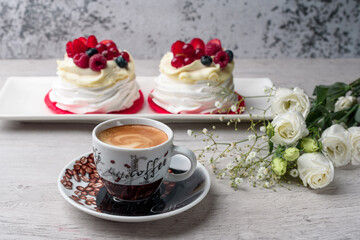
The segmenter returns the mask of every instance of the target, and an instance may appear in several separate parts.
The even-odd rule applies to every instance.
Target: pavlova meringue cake
[[[134,69],[134,61],[131,55],[125,51],[119,51],[115,43],[110,40],[105,40],[98,43],[96,36],[91,36],[87,38],[79,38],[67,43],[66,48],[66,53],[64,59],[57,62],[57,74],[59,77],[54,83],[52,88],[45,98],[46,105],[55,113],[74,113],[78,114],[93,113],[134,113],[141,109],[144,101],[143,96],[137,84]]]
[[[230,107],[238,102],[239,96],[234,92],[233,75],[232,73],[234,68],[233,53],[229,50],[223,51],[220,40],[216,39],[211,40],[205,45],[203,41],[198,38],[194,38],[187,44],[181,41],[176,41],[171,48],[171,52],[166,53],[161,60],[159,68],[161,74],[155,80],[155,87],[149,95],[148,101],[151,108],[157,112],[162,113],[188,114],[217,113],[227,111]]]

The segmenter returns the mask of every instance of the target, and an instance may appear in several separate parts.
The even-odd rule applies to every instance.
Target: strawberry
[[[73,51],[73,45],[71,41],[67,42],[66,46],[66,50],[68,57],[72,58],[74,56]]]
[[[87,41],[85,37],[79,37],[81,38],[77,38],[81,41],[82,41],[85,45]]]
[[[73,42],[73,54],[76,55],[74,54],[85,52],[87,49],[86,45],[80,40],[79,39],[75,39]]]
[[[94,35],[90,35],[92,36],[89,36],[87,40],[86,45],[88,48],[95,48],[98,43],[98,42],[95,36]]]
[[[196,51],[196,49],[200,49],[204,50],[205,46],[204,41],[199,38],[193,38],[190,42],[190,43],[193,47]]]

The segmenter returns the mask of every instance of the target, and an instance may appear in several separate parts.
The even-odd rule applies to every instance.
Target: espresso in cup
[[[95,127],[93,131],[93,146],[94,158],[97,170],[106,188],[116,201],[138,201],[147,199],[157,191],[163,181],[180,181],[185,179],[192,175],[195,170],[197,162],[194,153],[188,148],[173,145],[173,132],[169,127],[162,123],[154,120],[142,118],[120,118],[106,121]],[[172,155],[181,154],[187,157],[191,164],[190,168],[187,172],[179,174],[169,173],[169,169]]]
[[[103,142],[108,144],[124,148],[129,148],[133,149],[138,148],[147,148],[151,147],[156,146],[168,140],[166,133],[161,130],[151,126],[135,124],[131,125],[118,126],[107,129],[103,131],[98,134],[98,138]]]

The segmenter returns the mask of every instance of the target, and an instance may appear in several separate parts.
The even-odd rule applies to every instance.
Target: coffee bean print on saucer
[[[82,157],[78,160],[76,160],[72,168],[73,169],[67,168],[60,182],[67,189],[73,191],[69,198],[81,205],[86,205],[90,208],[96,211],[101,212],[96,206],[96,197],[101,189],[104,185],[100,178],[99,174],[97,173],[96,166],[94,162],[93,154],[92,153],[87,156]]]

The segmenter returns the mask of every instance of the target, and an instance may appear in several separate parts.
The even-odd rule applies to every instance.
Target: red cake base
[[[156,104],[152,99],[152,98],[149,93],[148,99],[148,103],[152,110],[153,110],[157,113],[162,114],[174,114],[167,111],[161,107]],[[241,109],[239,108],[244,107],[245,107],[245,101],[242,101],[236,112],[231,111],[227,113],[202,113],[205,114],[241,114],[244,113],[240,111]],[[243,97],[236,93],[238,96],[238,100],[239,102],[242,98]]]
[[[139,89],[140,96],[137,100],[136,99],[131,107],[121,111],[115,111],[107,113],[108,114],[133,114],[139,111],[142,107],[144,103],[144,98],[143,93]],[[49,93],[53,90],[50,90],[46,95],[44,99],[44,101],[47,106],[53,113],[60,114],[75,114],[75,113],[61,109],[56,106],[57,102],[52,102],[49,97]],[[100,114],[97,112],[87,112],[89,113],[84,113],[87,114]]]

